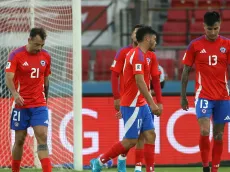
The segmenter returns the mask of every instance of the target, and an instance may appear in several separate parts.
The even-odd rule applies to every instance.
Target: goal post
[[[48,132],[48,144],[51,161],[53,167],[61,171],[69,172],[75,170],[82,170],[83,166],[82,147],[82,102],[81,97],[82,93],[81,60],[81,0],[56,0],[52,1],[38,0],[11,0],[9,1],[0,1],[0,39],[1,43],[0,50],[0,128],[0,159],[0,169],[11,166],[11,149],[14,142],[14,133],[10,129],[10,123],[12,104],[11,96],[5,85],[4,70],[10,52],[14,49],[27,44],[30,29],[33,27],[43,27],[47,32],[47,37],[44,49],[48,51],[51,56],[51,67],[50,86],[48,102],[49,114],[50,120]],[[20,166],[30,168],[40,168],[39,158],[35,158],[37,146],[34,140],[34,134],[29,127],[27,137],[25,141],[22,161]]]
[[[83,167],[83,159],[82,150],[83,146],[82,133],[82,72],[81,68],[82,60],[81,54],[82,50],[81,37],[81,0],[73,0],[72,3],[72,15],[73,21],[72,19],[73,35],[73,102],[74,134],[74,169],[79,170],[77,171],[82,171]]]

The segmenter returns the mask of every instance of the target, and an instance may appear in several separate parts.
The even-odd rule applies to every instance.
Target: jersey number
[[[31,78],[39,78],[39,68],[31,68],[32,72],[31,73]]]
[[[215,55],[210,55],[209,58],[209,65],[213,66],[216,65],[217,65],[217,56]]]
[[[20,111],[13,111],[13,121],[20,121]]]
[[[206,100],[201,99],[200,102],[200,108],[205,108],[203,109],[208,108],[208,101]]]

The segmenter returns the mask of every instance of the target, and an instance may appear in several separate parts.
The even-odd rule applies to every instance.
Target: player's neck
[[[26,46],[26,51],[31,54],[33,54],[28,44]]]
[[[144,46],[145,45],[139,44],[138,46],[144,54],[145,53],[148,51],[148,50],[149,49]]]
[[[216,38],[217,39],[209,39],[207,35],[205,35],[205,38],[207,41],[214,42],[219,38],[219,34]]]

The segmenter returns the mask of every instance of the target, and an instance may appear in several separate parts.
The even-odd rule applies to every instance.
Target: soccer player
[[[156,44],[156,32],[150,27],[142,27],[138,29],[136,34],[137,40],[139,44],[138,47],[134,48],[130,51],[126,57],[125,64],[123,71],[124,83],[124,90],[121,99],[121,113],[122,113],[125,126],[125,135],[122,141],[115,144],[105,153],[99,158],[92,159],[90,163],[93,172],[97,172],[101,171],[102,165],[109,160],[118,156],[118,155],[127,153],[129,149],[135,146],[140,133],[143,133],[145,141],[144,151],[146,163],[146,172],[154,172],[154,149],[155,135],[152,116],[152,112],[156,115],[160,115],[159,107],[155,104],[151,95],[149,92],[150,78],[150,67],[146,55],[147,51]]]
[[[13,97],[15,102],[15,106],[12,111],[11,122],[11,129],[15,131],[15,141],[12,152],[12,172],[19,172],[23,151],[23,146],[27,133],[27,128],[31,126],[33,127],[34,133],[38,144],[37,149],[38,156],[40,160],[42,166],[43,172],[51,172],[52,170],[51,163],[49,157],[47,142],[47,129],[49,124],[47,103],[48,95],[49,81],[48,77],[51,72],[50,68],[51,64],[51,58],[47,51],[42,49],[45,43],[46,33],[44,29],[40,28],[32,28],[28,40],[28,44],[17,49],[11,52],[6,66],[6,84],[10,91]]]
[[[120,49],[116,55],[110,69],[111,69],[112,73],[111,78],[111,82],[114,99],[114,103],[115,109],[119,111],[120,107],[120,96],[122,96],[124,84],[123,77],[123,69],[126,56],[126,54],[133,48],[131,47],[136,47],[138,44],[136,38],[136,31],[140,28],[145,26],[143,25],[137,25],[133,28],[132,37],[131,35],[132,41],[132,46],[128,46]],[[161,103],[161,92],[159,76],[159,72],[157,72],[158,65],[155,54],[152,52],[155,47],[154,47],[150,49],[151,51],[147,51],[148,55],[147,56],[150,63],[150,66],[152,66],[151,74],[152,80],[152,84],[156,93],[156,97],[158,104],[158,106],[162,112],[163,107]],[[140,171],[141,171],[142,161],[144,157],[144,137],[142,136],[141,135],[136,146],[135,153],[135,161],[136,167],[134,167]],[[126,172],[126,156],[128,152],[125,154],[119,155],[118,158],[118,171]],[[116,114],[118,118],[122,118],[120,112]]]
[[[209,139],[210,127],[210,121],[211,115],[213,120],[213,134],[214,142],[212,150],[212,172],[217,172],[219,167],[223,148],[223,136],[225,123],[230,121],[230,111],[229,92],[227,80],[228,76],[227,67],[230,62],[230,43],[228,39],[219,35],[221,21],[219,13],[214,11],[212,12],[206,12],[204,16],[204,25],[205,35],[202,36],[192,41],[188,47],[183,59],[184,67],[181,82],[182,86],[181,95],[181,107],[187,111],[189,107],[186,95],[186,88],[187,86],[189,73],[193,64],[196,66],[196,87],[195,102],[196,112],[200,129],[200,135],[199,144],[201,157],[203,165],[203,172],[210,172],[209,163],[210,141]]]

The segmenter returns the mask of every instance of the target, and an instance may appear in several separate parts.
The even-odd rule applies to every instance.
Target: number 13
[[[209,65],[213,66],[217,64],[217,56],[215,55],[210,55],[209,58]],[[212,64],[212,59],[214,62]]]

